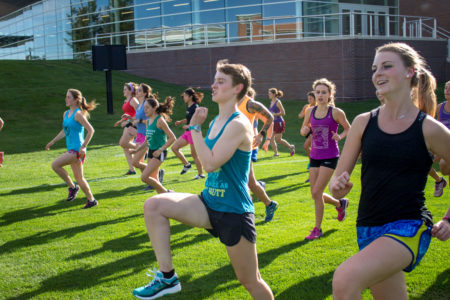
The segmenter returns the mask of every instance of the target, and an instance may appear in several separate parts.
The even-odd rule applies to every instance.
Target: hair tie
[[[133,85],[130,83],[126,84],[128,85],[132,92],[134,92],[135,91]]]

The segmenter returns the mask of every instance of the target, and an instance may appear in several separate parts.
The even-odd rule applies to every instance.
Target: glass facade
[[[90,58],[91,46],[95,44],[125,44],[129,50],[192,45],[207,45],[220,43],[241,42],[349,34],[348,25],[361,26],[360,31],[366,28],[367,32],[382,34],[386,31],[385,27],[390,25],[391,34],[397,28],[385,20],[393,20],[390,16],[398,13],[398,0],[392,0],[246,0],[62,0],[44,0],[23,8],[0,19],[0,59],[59,59]],[[369,18],[364,19],[364,15],[356,16],[356,20],[341,16],[353,10],[345,8],[352,5],[357,8],[361,7],[376,8],[368,11],[376,17],[376,22]],[[364,20],[371,23],[367,27]]]

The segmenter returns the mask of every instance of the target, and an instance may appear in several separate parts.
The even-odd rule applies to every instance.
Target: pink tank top
[[[320,119],[315,118],[315,114],[317,107],[316,105],[311,112],[310,122],[312,130],[312,144],[311,148],[310,157],[317,160],[328,159],[339,157],[339,150],[337,141],[333,140],[332,137],[333,136],[332,132],[337,132],[339,124],[333,119],[332,113],[333,107],[329,107],[327,114],[324,118]]]
[[[123,104],[122,108],[124,113],[130,115],[132,117],[134,117],[136,113],[136,111],[134,107],[130,104],[131,99],[130,99]]]

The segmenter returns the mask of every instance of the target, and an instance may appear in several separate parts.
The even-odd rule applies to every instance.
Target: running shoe
[[[295,145],[291,145],[290,148],[290,156],[293,156],[295,153]]]
[[[273,157],[277,157],[281,156],[277,153],[278,154],[274,154]]]
[[[179,173],[182,175],[189,171],[192,167],[193,166],[189,163],[186,165],[184,165],[182,171]]]
[[[175,274],[169,279],[164,278],[162,272],[155,269],[154,270],[150,270],[153,274],[146,273],[146,275],[154,279],[148,284],[142,287],[137,288],[133,290],[133,295],[140,299],[154,299],[162,297],[166,295],[173,294],[181,291],[181,284],[178,278],[178,274]]]
[[[310,168],[310,162],[308,162],[307,169],[308,171]]]
[[[162,185],[164,177],[165,173],[164,169],[160,169],[158,172],[159,181]]]
[[[276,211],[278,207],[278,203],[274,201],[270,201],[272,202],[267,206],[266,207],[266,213],[265,222],[268,222],[272,220],[274,216],[275,212]]]
[[[310,181],[309,177],[305,182],[305,183],[309,183]]]
[[[434,197],[441,197],[443,195],[443,191],[447,184],[447,182],[442,176],[442,180],[439,182],[435,182],[435,186]]]
[[[91,201],[88,200],[83,208],[84,209],[85,209],[97,206],[98,205],[98,201],[95,199],[94,199]]]
[[[74,188],[70,188],[69,186],[68,191],[68,197],[66,201],[70,202],[71,201],[75,199],[80,189],[79,185],[75,183],[75,187]]]
[[[135,175],[136,173],[137,172],[133,170],[129,170],[123,175]]]
[[[148,185],[144,188],[144,191],[152,190],[154,188],[152,186]]]
[[[265,191],[266,188],[266,183],[263,181],[258,180],[257,182],[258,182]]]
[[[205,178],[205,175],[203,174],[197,174],[194,178],[194,180],[201,179]]]
[[[323,236],[322,230],[317,228],[318,227],[314,227],[314,228],[311,232],[306,238],[305,236],[305,239],[310,240],[318,239],[319,238]]]
[[[341,222],[341,221],[345,220],[346,216],[346,210],[349,204],[349,200],[345,198],[343,198],[339,200],[341,206],[338,208],[336,208],[336,209],[338,213],[337,219]]]

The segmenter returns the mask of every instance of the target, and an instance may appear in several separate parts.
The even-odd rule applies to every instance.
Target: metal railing
[[[265,43],[272,43],[276,41],[294,41],[310,39],[320,39],[354,37],[370,38],[374,37],[379,38],[449,39],[448,32],[438,27],[435,18],[425,17],[394,15],[390,15],[382,13],[360,13],[350,12],[334,14],[314,15],[297,17],[293,16],[253,19],[197,25],[187,25],[175,27],[165,27],[145,30],[107,33],[72,41],[66,40],[67,45],[71,46],[73,58],[90,58],[92,44],[125,44],[128,52],[139,51],[155,51],[175,48],[220,46],[238,44]],[[22,45],[32,45],[34,37],[0,46],[0,59],[14,53],[14,47]],[[45,53],[45,59],[59,59],[58,54],[53,56],[48,52],[46,47],[26,47],[26,55],[30,53],[31,58],[40,57],[34,53]],[[24,53],[23,48],[16,53]],[[64,59],[69,54],[63,53]],[[58,45],[50,45],[54,48]]]

